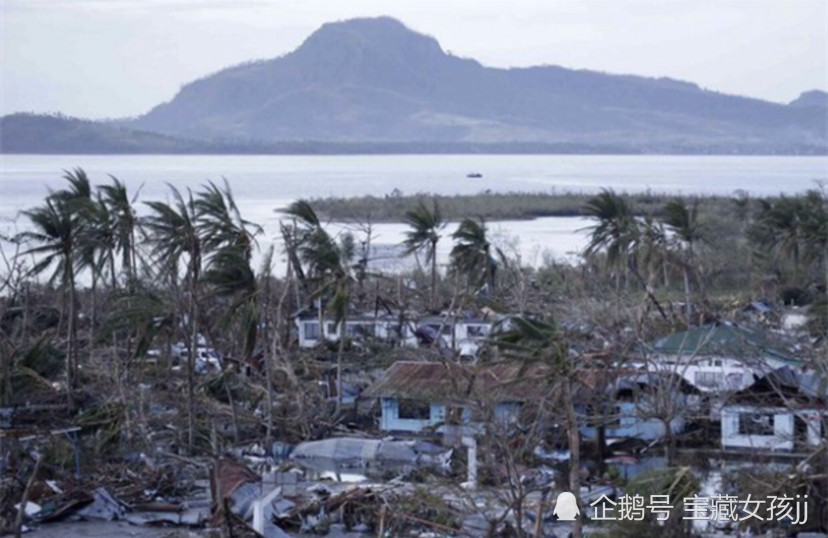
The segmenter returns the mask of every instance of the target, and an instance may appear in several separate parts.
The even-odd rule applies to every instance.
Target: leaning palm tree
[[[198,340],[198,297],[200,289],[204,247],[202,239],[198,233],[198,215],[192,191],[186,198],[174,187],[170,186],[174,200],[173,205],[158,201],[146,202],[152,212],[144,219],[144,226],[148,232],[148,239],[152,246],[151,254],[156,261],[160,277],[166,278],[175,290],[178,286],[178,273],[180,262],[187,261],[184,276],[185,292],[188,296],[186,320],[189,325],[187,367],[188,425],[188,445],[192,452],[195,441],[195,356]]]
[[[697,284],[699,291],[703,297],[703,283],[695,262],[695,246],[704,239],[703,229],[698,220],[698,199],[694,200],[692,206],[688,208],[684,200],[680,199],[675,199],[665,204],[662,220],[668,231],[672,232],[674,237],[681,245],[682,258],[681,263],[683,271],[686,306],[689,312],[692,297],[691,296],[690,277],[691,273],[695,274]]]
[[[70,202],[64,198],[48,196],[45,201],[44,205],[22,213],[31,221],[32,230],[21,234],[20,239],[36,243],[24,253],[34,255],[37,260],[31,271],[32,274],[40,274],[54,265],[55,269],[49,280],[51,284],[59,280],[62,300],[61,317],[67,319],[67,395],[71,404],[77,369],[77,314],[76,271],[78,263],[78,239],[80,224],[76,213],[72,211]]]
[[[410,255],[421,250],[425,250],[426,263],[431,263],[431,283],[429,305],[432,310],[435,308],[437,279],[437,271],[436,248],[441,236],[440,232],[446,225],[442,217],[437,200],[433,198],[431,210],[421,199],[417,207],[405,213],[403,220],[411,229],[405,233],[406,239],[402,242],[405,249],[404,255]]]
[[[110,224],[113,235],[113,247],[114,251],[111,255],[111,261],[110,270],[114,285],[116,281],[114,260],[116,251],[120,256],[121,271],[125,274],[129,288],[133,288],[137,275],[137,261],[136,234],[139,228],[139,223],[134,209],[135,197],[130,199],[126,186],[115,177],[110,175],[112,183],[108,185],[102,185],[98,187],[100,201],[106,208],[111,219]]]
[[[223,190],[212,182],[208,182],[197,194],[195,205],[198,215],[198,231],[204,242],[205,250],[209,252],[216,252],[225,248],[233,248],[249,262],[255,245],[255,235],[262,233],[262,228],[255,224],[242,218],[229,186],[225,179]]]
[[[633,248],[639,236],[639,230],[632,206],[621,196],[616,194],[613,190],[605,189],[598,195],[588,200],[582,208],[582,212],[585,216],[593,218],[597,221],[594,225],[583,229],[590,233],[590,240],[584,252],[585,256],[590,256],[605,249],[608,266],[614,266],[616,271],[616,288],[620,289],[621,275],[626,273]]]
[[[504,257],[500,250],[492,246],[487,237],[487,229],[483,218],[477,220],[466,218],[460,224],[457,230],[452,234],[455,244],[450,254],[451,264],[458,272],[465,275],[469,284],[478,289],[483,286],[487,287],[489,293],[493,293],[495,288],[495,279],[497,268],[497,263],[493,254],[498,254],[502,261]]]
[[[82,264],[81,239],[87,227],[91,201],[91,185],[87,175],[80,167],[69,171],[64,171],[63,177],[68,183],[67,188],[49,194],[43,206],[22,213],[32,222],[33,230],[21,234],[21,239],[39,244],[25,252],[39,258],[32,269],[32,274],[40,274],[51,266],[56,265],[55,271],[50,278],[50,283],[59,280],[62,293],[62,318],[67,319],[67,395],[70,405],[73,405],[73,391],[77,375],[78,353],[77,322],[78,317],[76,279],[78,269]]]
[[[322,315],[322,298],[329,298],[327,309],[333,316],[339,332],[339,339],[337,357],[337,405],[342,406],[342,361],[347,333],[346,329],[350,303],[352,286],[355,280],[351,263],[355,252],[353,237],[349,234],[343,235],[338,242],[324,228],[311,204],[303,200],[299,200],[290,205],[286,212],[297,220],[293,233],[295,242],[293,255],[304,263],[304,270],[300,264],[297,268],[297,273],[302,272],[314,286],[312,296],[319,300],[319,314]]]

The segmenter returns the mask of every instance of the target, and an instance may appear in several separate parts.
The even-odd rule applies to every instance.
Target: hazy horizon
[[[785,103],[812,89],[828,90],[828,3],[821,0],[623,0],[568,0],[549,2],[431,2],[399,1],[393,3],[363,0],[346,4],[327,1],[297,2],[256,0],[0,0],[0,114],[19,112],[55,112],[87,118],[136,116],[173,97],[182,85],[235,64],[258,59],[270,59],[290,52],[323,23],[358,17],[386,15],[398,19],[413,30],[436,37],[445,51],[495,67],[522,67],[547,64],[571,68],[685,80],[716,91]]]

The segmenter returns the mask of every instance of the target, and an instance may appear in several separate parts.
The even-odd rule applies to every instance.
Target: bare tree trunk
[[[570,453],[569,489],[578,501],[580,507],[580,442],[579,431],[572,393],[571,378],[568,377],[563,380],[563,396],[566,413],[568,436],[568,442]],[[581,538],[582,534],[582,528],[581,517],[577,517],[573,525],[573,538]]]
[[[91,299],[91,312],[90,323],[88,332],[89,344],[89,360],[91,361],[93,353],[93,346],[95,331],[95,327],[98,315],[97,314],[98,305],[97,296],[97,286],[98,274],[93,267],[92,274]]]
[[[337,354],[337,401],[336,410],[338,415],[341,411],[343,400],[342,369],[342,360],[344,352],[345,341],[347,329],[347,307],[346,305],[340,324],[340,331]]]
[[[685,318],[688,325],[691,325],[691,292],[689,274],[689,270],[686,264],[683,270],[683,274],[685,297]]]
[[[190,455],[194,454],[195,442],[195,372],[196,356],[198,341],[198,333],[196,291],[195,279],[191,277],[189,314],[190,328],[190,340],[188,348],[187,363],[187,397],[188,419],[188,447]]]
[[[436,242],[433,242],[431,248],[431,289],[429,306],[431,311],[434,311],[435,307],[436,299],[437,266],[436,255]]]
[[[77,324],[76,301],[76,290],[74,270],[70,259],[67,264],[67,279],[69,288],[68,293],[68,324],[67,328],[68,338],[67,375],[67,395],[69,407],[74,409],[74,386],[76,382],[77,364]]]
[[[672,431],[669,417],[662,419],[665,429],[665,451],[668,468],[675,465],[676,455],[676,446],[675,437]]]

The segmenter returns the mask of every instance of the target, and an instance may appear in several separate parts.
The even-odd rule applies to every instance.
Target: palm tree
[[[553,323],[521,317],[510,318],[508,329],[497,336],[495,343],[507,358],[520,361],[527,365],[534,364],[542,364],[548,368],[548,378],[542,381],[550,385],[550,393],[559,392],[564,411],[570,457],[569,482],[569,490],[579,497],[580,487],[580,433],[574,403],[573,391],[576,375],[576,362],[570,357],[568,347]],[[581,538],[581,520],[576,519],[573,530],[573,536]]]
[[[698,221],[698,199],[695,200],[689,209],[683,199],[674,199],[665,205],[662,219],[667,228],[682,245],[682,266],[684,278],[685,296],[687,312],[689,316],[691,304],[691,297],[690,276],[691,272],[695,273],[697,285],[703,297],[703,283],[695,263],[695,253],[694,246],[704,239],[703,229]]]
[[[237,247],[226,247],[215,253],[204,275],[204,281],[212,286],[212,293],[217,296],[225,298],[230,301],[220,322],[225,327],[231,326],[234,320],[238,320],[241,328],[242,336],[241,340],[245,358],[253,355],[257,339],[259,314],[258,301],[260,293],[259,282],[248,260],[244,249]]]
[[[137,277],[137,261],[136,234],[139,224],[134,208],[135,198],[130,200],[126,186],[114,176],[110,176],[112,185],[102,185],[98,187],[100,203],[107,209],[110,219],[110,225],[113,236],[112,246],[115,252],[120,253],[121,269],[126,276],[129,287],[132,288]],[[115,278],[114,251],[113,253],[110,267],[111,277],[115,286]]]
[[[198,342],[198,298],[203,259],[203,242],[198,232],[198,214],[192,192],[188,191],[186,200],[177,189],[170,185],[174,201],[172,205],[158,201],[146,202],[152,212],[143,222],[149,233],[149,240],[152,245],[152,255],[157,262],[161,277],[166,277],[173,288],[177,289],[179,263],[186,258],[186,267],[184,281],[188,296],[187,321],[189,325],[189,335],[187,365],[188,421],[188,444],[191,452],[194,448],[195,436],[195,355]]]
[[[433,198],[431,210],[421,199],[416,208],[405,213],[403,220],[412,228],[406,233],[406,239],[402,242],[405,249],[405,255],[410,255],[425,248],[426,254],[426,262],[431,264],[431,286],[429,303],[430,309],[434,310],[436,299],[437,273],[436,247],[441,237],[439,233],[445,226],[437,201]]]
[[[793,266],[793,279],[798,281],[800,274],[802,253],[804,245],[803,228],[806,212],[802,198],[788,198],[783,196],[775,202],[764,201],[761,205],[758,218],[760,240],[764,243],[763,247],[768,249],[784,258],[789,258]]]
[[[305,263],[305,273],[315,286],[312,296],[319,300],[320,330],[322,329],[321,317],[323,310],[321,306],[323,297],[331,298],[326,309],[332,313],[339,332],[337,359],[337,404],[341,407],[342,397],[342,366],[352,285],[355,280],[351,264],[355,251],[355,244],[351,234],[344,234],[338,243],[322,226],[321,222],[311,204],[300,199],[289,206],[286,213],[299,220],[298,229],[294,232],[296,244],[296,256]],[[298,271],[303,271],[299,265]]]
[[[19,235],[21,239],[40,244],[29,249],[25,252],[40,258],[31,269],[32,274],[40,274],[51,266],[56,265],[55,271],[50,278],[50,283],[59,279],[62,292],[62,318],[67,319],[67,395],[71,407],[74,387],[76,381],[78,358],[77,319],[77,292],[76,279],[78,268],[83,266],[82,237],[85,233],[91,205],[91,186],[87,175],[80,167],[70,171],[64,170],[63,178],[69,182],[68,188],[50,193],[43,206],[22,213],[29,218],[34,229]]]
[[[213,182],[208,182],[197,195],[195,206],[198,216],[198,231],[204,242],[205,252],[217,252],[225,248],[233,248],[249,262],[255,245],[255,235],[262,233],[262,228],[255,224],[242,218],[229,186],[225,179],[224,189],[219,189]]]
[[[587,257],[603,250],[606,252],[608,266],[615,266],[616,272],[616,288],[620,290],[621,275],[626,273],[633,247],[639,237],[639,231],[632,207],[625,199],[609,189],[604,189],[600,194],[588,200],[582,208],[583,214],[596,220],[596,224],[583,230],[590,232],[590,240],[584,252]]]
[[[647,280],[648,284],[655,282],[657,274],[661,272],[663,287],[669,287],[667,244],[667,237],[662,223],[654,218],[650,215],[646,215],[641,226],[641,232],[638,244],[638,252],[642,258],[642,262],[647,272]]]
[[[56,265],[55,271],[48,281],[52,282],[59,280],[62,298],[61,317],[67,319],[67,394],[71,404],[77,368],[77,319],[76,266],[78,262],[77,242],[80,226],[76,213],[71,210],[70,203],[64,198],[48,196],[45,201],[44,205],[24,212],[31,222],[33,229],[20,235],[23,240],[35,242],[39,245],[31,247],[24,253],[36,256],[37,260],[31,271],[32,274],[40,274],[51,266]]]
[[[806,194],[804,205],[804,212],[802,220],[802,235],[805,246],[806,258],[816,261],[817,267],[821,262],[825,297],[810,309],[812,325],[821,323],[828,331],[828,323],[826,323],[828,308],[828,192],[812,190]]]
[[[458,271],[466,276],[469,284],[477,288],[486,285],[489,293],[494,293],[497,263],[493,256],[493,247],[487,237],[487,229],[483,218],[477,220],[466,218],[460,224],[452,236],[456,243],[450,254],[452,266]],[[505,259],[501,251],[495,247],[494,250],[502,260]]]

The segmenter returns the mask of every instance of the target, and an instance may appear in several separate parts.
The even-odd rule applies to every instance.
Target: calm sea
[[[228,179],[244,217],[264,225],[266,234],[259,242],[266,246],[277,234],[279,215],[273,211],[300,197],[386,195],[396,190],[404,194],[423,193],[455,194],[488,191],[595,192],[604,187],[631,192],[647,191],[672,194],[709,194],[730,195],[740,190],[756,195],[796,194],[815,187],[820,180],[828,182],[828,157],[662,156],[580,156],[567,155],[537,156],[480,155],[286,156],[170,156],[0,155],[0,225],[7,233],[17,212],[39,204],[47,190],[63,187],[62,170],[82,166],[96,184],[107,182],[109,173],[124,181],[133,192],[140,188],[140,200],[167,199],[167,182],[181,188],[196,187],[208,180]],[[576,232],[586,224],[580,218],[546,218],[533,221],[492,223],[492,230],[505,250],[520,254],[527,263],[539,263],[545,255],[564,257],[581,249],[585,234]],[[402,240],[403,225],[377,225],[374,244],[393,244]],[[481,173],[481,178],[466,178],[469,173]]]

